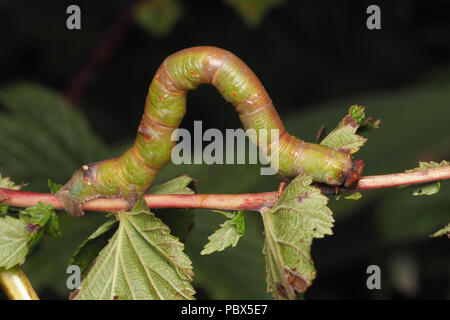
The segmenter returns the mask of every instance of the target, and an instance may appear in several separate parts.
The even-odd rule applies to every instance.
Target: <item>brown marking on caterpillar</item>
[[[145,166],[149,169],[153,171],[158,171],[163,167],[158,167],[146,162],[139,154],[136,150],[134,146],[134,144],[131,148],[133,153],[138,160],[142,162],[144,166]],[[132,174],[134,174],[133,172]]]
[[[230,59],[230,55],[229,54],[225,54],[219,62],[219,64],[216,69],[213,76],[212,75],[211,81],[210,83],[215,86],[216,80],[218,75],[225,64],[228,63],[229,59]]]
[[[213,84],[216,76],[223,63],[228,60],[227,56],[230,54],[219,50],[212,50],[204,59],[203,64],[201,72],[201,79],[207,83]]]
[[[185,94],[186,92],[177,82],[172,76],[169,71],[167,67],[167,62],[170,57],[169,55],[164,61],[159,69],[161,76],[160,83],[163,84],[161,80],[163,80],[166,82],[163,82],[169,86],[163,88],[168,88],[171,92],[173,88],[173,92],[178,92],[182,94]]]
[[[155,119],[150,115],[144,111],[143,119],[144,117],[144,116],[150,120],[150,121],[159,126],[162,127],[174,129],[178,128],[179,125],[175,125],[165,124]],[[145,126],[142,128],[145,129]],[[141,120],[142,122],[142,119]]]

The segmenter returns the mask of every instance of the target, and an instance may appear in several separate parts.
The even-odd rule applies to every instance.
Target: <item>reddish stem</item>
[[[270,192],[250,194],[152,194],[144,196],[149,208],[204,208],[224,210],[250,210],[257,211],[263,207],[268,206],[273,206],[278,197],[278,191]],[[63,209],[61,202],[52,194],[21,191],[0,188],[0,199],[8,205],[20,207],[27,207],[35,205],[39,202],[50,204],[56,209]],[[100,211],[105,212],[113,212],[127,209],[127,203],[121,198],[113,199],[97,199],[87,202],[83,207],[84,210]]]
[[[185,195],[177,194],[157,194],[145,195],[145,199],[149,208],[198,208],[228,210],[244,210],[259,211],[261,208],[273,206],[276,202],[279,196],[279,191],[249,194],[189,194]],[[384,188],[423,183],[441,180],[450,179],[450,166],[445,166],[431,169],[383,175],[366,176],[361,178],[355,189],[349,189],[338,187],[321,186],[322,191],[327,194],[335,194],[357,190],[379,189]],[[50,194],[11,190],[0,188],[0,200],[8,205],[20,207],[27,207],[35,205],[39,202],[47,203],[52,205],[57,209],[63,209],[62,204],[54,195]],[[114,199],[96,199],[88,202],[82,207],[85,210],[112,212],[127,209],[127,205],[125,201],[119,198]]]
[[[444,166],[435,168],[417,171],[412,171],[400,173],[383,175],[379,175],[367,176],[361,178],[357,184],[356,189],[361,190],[375,189],[408,185],[413,184],[418,184],[441,180],[450,179],[450,166]]]

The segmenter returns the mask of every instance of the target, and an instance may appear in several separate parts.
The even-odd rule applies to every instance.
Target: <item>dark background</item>
[[[407,133],[434,130],[447,133],[448,127],[438,130],[427,116],[432,113],[433,100],[426,100],[429,104],[419,106],[415,116],[408,97],[423,96],[417,88],[438,88],[442,102],[450,110],[450,94],[446,85],[450,76],[450,1],[285,1],[270,9],[258,25],[250,26],[234,7],[223,1],[179,1],[181,11],[175,24],[162,35],[156,35],[135,23],[132,16],[133,1],[14,1],[0,0],[0,87],[23,81],[38,83],[59,92],[85,115],[91,128],[112,149],[131,143],[141,116],[148,86],[158,66],[166,56],[183,48],[200,45],[214,45],[233,52],[248,64],[264,84],[282,118],[291,122],[289,127],[312,140],[318,127],[327,121],[330,129],[356,97],[363,97],[354,102],[366,105],[369,113],[384,120],[382,130],[392,128],[367,153],[369,174],[412,168],[420,160],[435,160],[448,159],[450,138],[442,133],[440,142],[426,148],[428,140],[422,142]],[[381,192],[356,206],[352,203],[345,207],[353,212],[336,222],[335,235],[316,242],[312,249],[319,276],[306,295],[308,299],[335,298],[341,299],[406,298],[428,299],[449,297],[450,268],[448,250],[448,239],[429,239],[428,234],[435,232],[442,221],[448,220],[448,192],[440,198],[441,218],[431,226],[423,224],[424,216],[418,217],[419,232],[405,237],[385,239],[377,221],[391,208],[390,195]],[[229,106],[212,87],[204,86],[188,95],[188,111],[181,127],[191,129],[194,120],[202,120],[204,129],[211,127],[222,129],[240,127],[239,119]],[[264,298],[263,278],[249,293],[216,293],[214,286],[208,287],[207,258],[193,258],[195,265],[202,265],[196,274],[203,273],[196,284],[199,298]],[[31,281],[37,284],[42,298],[65,298],[65,292],[48,283],[51,276],[40,280],[38,268],[52,269],[51,262],[39,257],[39,247],[35,254],[40,262],[29,268]],[[225,178],[222,189],[206,188],[200,192],[256,192],[261,183],[252,182],[237,172],[229,182]],[[365,285],[365,268],[371,264],[379,264],[383,271],[383,290],[368,291]],[[66,29],[66,7],[70,4],[79,4],[82,14],[82,30]],[[367,30],[366,25],[366,7],[377,3],[381,8],[382,30]],[[219,287],[234,281],[237,289],[243,278],[238,269],[214,285]],[[304,113],[317,115],[309,131],[295,125]],[[408,209],[399,204],[405,211],[397,226],[408,229]],[[219,170],[213,176],[206,171],[204,181],[221,178]],[[12,179],[30,181],[34,177],[15,174]],[[432,216],[434,202],[429,202],[423,212]],[[389,114],[395,110],[399,112],[395,122],[389,123]],[[413,116],[419,118],[413,128],[406,127]],[[226,257],[219,254],[219,264],[230,264]],[[273,178],[265,185],[268,190],[277,184]],[[400,274],[406,275],[404,280],[392,281]],[[391,139],[392,149],[381,145]],[[322,122],[320,115],[333,115]],[[4,172],[13,171],[6,167],[0,168]],[[394,141],[403,134],[403,140]]]

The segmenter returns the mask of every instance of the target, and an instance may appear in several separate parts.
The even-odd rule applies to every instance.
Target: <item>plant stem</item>
[[[224,210],[251,210],[258,211],[260,208],[273,205],[278,197],[278,191],[270,192],[250,194],[150,194],[144,196],[149,208],[200,208]],[[8,205],[20,207],[29,207],[35,205],[39,202],[50,204],[56,209],[63,209],[61,202],[52,194],[30,192],[5,189],[0,188],[0,200]],[[105,212],[113,212],[127,209],[127,203],[121,198],[113,199],[95,199],[88,202],[83,206],[84,210],[100,211]]]
[[[29,280],[23,271],[19,266],[17,266],[7,270],[0,270],[0,286],[2,287],[9,299],[14,300],[39,300],[39,298],[32,286]]]
[[[273,206],[278,198],[279,191],[249,194],[155,194],[145,195],[145,199],[149,208],[199,208],[225,210],[241,210],[260,211],[261,208]],[[336,194],[358,190],[362,190],[377,189],[423,183],[441,180],[450,179],[450,166],[445,166],[430,169],[383,175],[366,176],[361,178],[354,189],[348,189],[341,187],[336,187],[320,185],[320,188],[324,194]],[[50,194],[21,191],[12,190],[0,188],[0,200],[8,205],[20,207],[29,207],[41,202],[53,205],[57,209],[63,209],[62,204],[54,195]],[[83,207],[84,210],[111,212],[128,209],[125,201],[119,197],[115,199],[97,199],[87,202]]]

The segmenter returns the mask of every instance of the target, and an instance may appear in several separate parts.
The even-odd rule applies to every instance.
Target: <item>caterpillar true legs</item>
[[[266,91],[256,76],[239,58],[227,51],[214,47],[193,47],[178,52],[166,58],[156,73],[150,85],[143,114],[134,145],[118,158],[83,165],[81,169],[75,172],[70,181],[56,194],[69,214],[76,216],[84,215],[81,207],[82,203],[95,198],[122,197],[126,199],[130,207],[135,203],[137,192],[145,192],[149,187],[160,170],[170,159],[171,151],[174,145],[171,136],[181,122],[186,110],[186,93],[205,83],[214,85],[223,97],[234,105],[245,129],[254,128],[258,133],[260,129],[265,129],[270,133],[272,129],[278,129],[279,174],[288,177],[294,177],[303,172],[310,173],[315,181],[333,185],[343,185],[350,187],[359,180],[363,166],[362,160],[353,160],[350,154],[320,145],[305,142],[287,133]],[[270,144],[266,149],[267,155],[272,152]],[[269,136],[266,141],[271,141]]]

